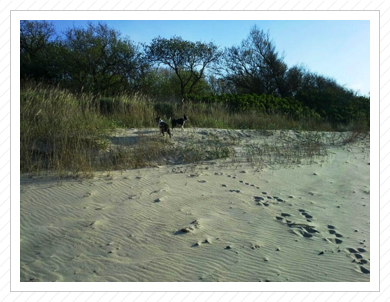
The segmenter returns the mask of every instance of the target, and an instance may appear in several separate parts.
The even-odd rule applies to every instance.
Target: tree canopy
[[[156,37],[148,44],[135,43],[128,37],[123,37],[120,32],[102,22],[96,24],[88,23],[86,27],[75,27],[66,29],[63,33],[57,33],[52,22],[45,21],[20,21],[20,32],[21,79],[58,85],[74,92],[85,92],[103,96],[114,96],[120,93],[142,93],[160,101],[180,100],[190,95],[192,99],[211,100],[225,98],[237,105],[232,106],[241,110],[251,108],[262,109],[266,99],[268,108],[282,108],[287,100],[294,109],[301,105],[334,122],[346,122],[352,119],[364,118],[369,121],[369,98],[357,95],[357,93],[340,85],[333,79],[311,72],[300,66],[288,67],[284,60],[284,54],[279,53],[269,33],[254,26],[240,44],[223,50],[212,42],[188,41],[176,35],[170,38]],[[244,95],[256,95],[254,98]],[[238,106],[236,102],[245,102]],[[255,107],[247,105],[257,103]],[[235,97],[226,97],[230,94]]]
[[[174,71],[179,80],[181,94],[183,98],[186,93],[192,93],[195,85],[204,77],[206,68],[212,64],[217,63],[222,54],[216,45],[211,42],[210,43],[194,42],[184,40],[180,37],[175,37],[168,39],[160,37],[154,38],[151,43],[146,49],[146,53],[149,60],[154,63],[166,65]]]

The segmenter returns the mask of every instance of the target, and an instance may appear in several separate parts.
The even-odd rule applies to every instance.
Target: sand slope
[[[369,150],[358,146],[331,148],[328,157],[310,165],[296,165],[284,168],[258,170],[248,163],[228,164],[221,160],[194,167],[187,165],[165,166],[98,175],[94,179],[81,181],[73,180],[61,181],[21,177],[21,281],[290,281],[370,281],[369,190]]]

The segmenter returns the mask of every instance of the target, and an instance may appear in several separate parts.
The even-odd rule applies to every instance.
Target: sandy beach
[[[272,145],[286,137],[300,141],[304,135],[297,131],[275,131],[264,132],[252,130],[175,129],[172,140],[176,144],[183,144],[188,136],[192,135],[200,142],[212,134],[222,139],[233,135],[239,143],[235,147],[237,154],[236,159],[212,160],[197,164],[159,163],[149,168],[97,173],[93,178],[59,180],[47,176],[21,177],[21,262],[20,281],[68,282],[76,281],[171,282],[259,282],[370,282],[370,156],[367,140],[345,145],[328,146],[326,155],[313,157],[309,161],[289,161],[251,162],[243,154],[246,144],[255,143]],[[113,135],[112,144],[135,141],[140,129],[119,130]],[[145,135],[158,136],[157,129],[144,130]]]

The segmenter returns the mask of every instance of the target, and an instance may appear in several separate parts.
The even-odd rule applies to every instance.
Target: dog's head
[[[158,123],[160,122],[160,117],[156,117],[158,118],[155,118],[155,122]]]
[[[188,121],[188,118],[186,114],[185,113],[183,119],[186,121]]]

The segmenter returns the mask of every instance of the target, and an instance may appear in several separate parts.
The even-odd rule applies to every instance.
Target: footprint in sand
[[[202,245],[203,244],[211,244],[211,240],[210,239],[206,239],[202,241],[199,241],[193,244],[192,247],[198,247]]]
[[[364,249],[360,248],[354,249],[349,247],[348,249],[347,247],[347,251],[351,253],[352,254],[356,254],[368,252]]]
[[[229,190],[229,192],[241,193],[240,192],[240,190]]]
[[[300,223],[296,223],[286,219],[286,217],[290,217],[293,215],[286,213],[281,213],[280,216],[276,216],[275,219],[285,224],[291,229],[292,233],[306,238],[310,238],[314,236],[312,235],[320,232],[315,229],[315,226]]]
[[[303,209],[299,209],[300,214],[305,217],[308,222],[309,222],[313,221],[310,219],[313,219],[313,216],[312,216],[306,212],[307,211]]]
[[[259,189],[261,188],[257,186],[248,182],[245,182],[242,180],[237,181],[241,184],[244,184],[251,187],[258,189]],[[230,177],[230,175],[227,176]],[[237,177],[232,177],[235,178]]]
[[[370,270],[369,270],[362,266],[360,266],[360,269],[362,273],[366,274],[370,274]]]
[[[255,201],[262,201],[265,199],[263,197],[259,196],[255,196],[253,197]]]
[[[263,197],[261,196],[254,196],[253,198],[256,203],[257,201],[256,205],[267,206],[269,206],[268,201],[265,201]]]
[[[368,262],[363,256],[363,255],[361,254],[366,252],[366,250],[362,248],[353,249],[355,248],[346,248],[346,249],[348,253],[353,259],[352,263],[356,263],[360,265],[367,264]]]
[[[336,235],[334,236],[338,238],[329,238],[328,240],[332,242],[333,243],[337,244],[341,244],[343,241],[340,239],[338,239],[344,237],[334,229],[336,229],[333,225],[329,225],[327,226],[328,228],[328,232],[333,235]]]
[[[186,234],[195,231],[195,230],[200,228],[200,224],[198,220],[193,220],[188,227],[184,227],[177,231],[173,233],[176,235]]]
[[[335,238],[329,238],[325,239],[326,241],[336,244],[341,244],[343,241],[341,239]]]
[[[334,235],[339,238],[342,238],[343,236],[335,231],[336,230],[329,230],[329,233]]]
[[[311,234],[319,233],[320,232],[315,229],[315,226],[313,226],[305,224],[293,223],[289,223],[287,227],[294,228],[296,232],[297,231],[304,237],[310,238],[314,235]]]
[[[301,230],[298,230],[298,231],[302,236],[306,238],[310,238],[314,236],[309,233],[307,233]]]
[[[198,180],[199,183],[206,183],[206,181],[204,180]]]

